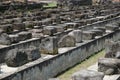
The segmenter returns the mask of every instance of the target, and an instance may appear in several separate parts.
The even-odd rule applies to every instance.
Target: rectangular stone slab
[[[48,26],[46,27],[44,27],[43,32],[44,35],[52,35],[57,32],[56,28]]]
[[[46,38],[41,41],[41,45],[40,50],[42,54],[48,54],[53,55],[58,54],[58,42],[57,37],[49,37],[47,38]]]
[[[95,38],[95,33],[90,31],[83,31],[83,34],[82,39],[85,40],[90,40]]]

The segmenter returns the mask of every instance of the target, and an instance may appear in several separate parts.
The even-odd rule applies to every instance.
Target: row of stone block
[[[5,33],[0,33],[0,44],[3,45],[12,45],[10,44],[15,43],[29,39],[33,38],[32,37],[32,34],[29,32],[23,31],[25,32],[21,32],[17,34],[13,34],[9,35]]]
[[[68,29],[73,29],[73,28],[77,29],[79,25],[79,24],[72,22],[74,23],[67,23],[64,25],[60,24],[62,25],[56,26],[47,26],[42,29],[41,27],[37,26],[35,26],[36,29],[31,30],[28,32],[23,32],[19,33],[19,35],[18,37],[17,33],[16,35],[10,35],[11,41],[14,42],[19,42],[19,37],[20,36],[22,36],[21,40],[20,41],[21,41],[32,38],[32,35],[30,34],[33,34],[33,37],[41,38],[43,35],[51,35],[49,36],[53,35],[58,32],[63,32]],[[93,39],[97,36],[102,36],[105,32],[105,30],[108,30],[115,31],[119,29],[119,25],[115,24],[107,24],[106,27],[94,27],[94,29],[92,30],[86,31],[82,31],[82,33],[79,32],[79,36],[83,35],[82,36],[82,39],[80,40],[89,40]],[[20,26],[21,25],[17,24],[19,27],[17,28],[20,28]],[[77,38],[76,40],[77,42],[81,42],[82,41],[77,41]],[[24,37],[27,36],[29,37]]]
[[[22,19],[21,21],[22,18],[17,18],[13,19],[7,19],[9,20],[6,19],[7,22],[10,22],[8,21],[13,22],[13,26],[12,24],[2,25],[0,26],[1,28],[2,29],[6,32],[12,32],[14,30],[23,30],[27,28],[34,28],[35,25],[39,25],[39,26],[43,25],[47,25],[52,23],[52,20],[51,22],[52,19],[47,20],[49,19],[47,19],[42,21],[26,21],[23,23],[21,23]],[[68,28],[73,28],[71,29],[75,28],[80,27],[78,26],[84,25],[88,23],[92,23],[99,20],[96,18],[92,19],[90,19],[82,21],[75,23],[77,22],[65,23],[66,26],[68,26]],[[14,21],[19,21],[16,23],[14,23]],[[95,20],[96,21],[94,21],[94,20]]]
[[[18,21],[18,20],[15,19],[20,19],[19,21],[23,21],[26,20],[28,18],[30,20],[30,18],[33,20],[34,20],[34,18],[37,18],[40,17],[39,15],[35,15],[35,14],[33,14],[33,12],[31,12],[31,14],[36,16],[30,16],[30,17],[23,17],[23,18],[13,18],[13,20],[11,19],[11,20],[9,20],[10,18],[8,18],[9,22],[13,21],[12,22]],[[81,16],[81,15],[85,15],[86,13],[82,13],[82,14],[79,13],[79,14],[78,13],[75,15],[72,14],[72,16],[80,15]],[[41,13],[44,13],[43,15],[45,15],[46,17],[45,18],[48,18],[49,16],[47,16],[45,13],[47,13],[47,12],[40,12],[40,15]],[[88,13],[87,15],[89,15]],[[6,21],[7,19],[5,20]],[[59,16],[61,16],[59,15]],[[29,13],[28,13],[29,14]],[[11,17],[12,18],[12,17]],[[33,19],[32,18],[33,18]],[[42,18],[41,18],[42,19]]]
[[[107,33],[104,31],[106,31],[105,27],[94,27],[94,29],[92,30],[84,31],[78,30],[74,30],[66,35],[62,35],[64,36],[62,37],[58,40],[58,38],[56,37],[52,38],[54,37],[51,37],[47,40],[43,40],[42,43],[44,43],[42,47],[44,48],[42,48],[44,51],[42,51],[46,53],[52,52],[53,52],[54,55],[54,52],[58,52],[56,51],[59,46],[59,48],[66,47],[75,47],[77,42],[78,43],[79,43],[85,40],[90,40],[94,39],[98,36],[103,36],[103,34]],[[51,46],[50,45],[55,48],[50,49],[53,51],[48,51],[47,50],[49,50],[50,47],[48,47],[48,45]],[[112,31],[116,31],[114,29],[114,26],[109,26],[112,27],[113,27]],[[46,52],[45,51],[45,50],[46,48]],[[118,26],[117,28],[119,28]]]

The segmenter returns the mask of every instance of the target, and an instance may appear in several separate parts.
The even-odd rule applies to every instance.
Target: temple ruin
[[[61,2],[55,3],[58,5],[54,7],[44,7],[44,5],[48,5],[50,3],[36,2],[32,2],[34,1],[29,2],[25,0],[22,2],[16,1],[6,2],[2,1],[0,4],[0,80],[60,80],[54,77],[63,72],[96,53],[104,49],[105,49],[106,53],[104,58],[100,58],[98,61],[98,71],[86,70],[82,70],[72,75],[72,80],[86,80],[86,76],[89,80],[103,80],[105,75],[109,75],[120,74],[119,68],[120,64],[120,54],[119,50],[120,46],[119,39],[120,41],[120,4],[112,3],[111,0],[105,0],[107,1],[105,4],[104,0],[98,0],[102,2],[96,2],[94,6],[92,0],[84,1],[86,0],[58,0]],[[82,75],[81,73],[86,73]],[[85,75],[85,74],[89,74],[90,75]]]

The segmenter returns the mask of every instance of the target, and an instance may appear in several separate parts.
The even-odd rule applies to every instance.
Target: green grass
[[[42,7],[56,7],[57,5],[57,3],[55,2],[50,2],[52,3],[47,3],[49,4]]]
[[[70,69],[64,73],[58,76],[59,79],[62,80],[71,80],[71,78],[72,74],[82,69],[85,69],[90,66],[96,63],[99,58],[104,56],[104,52],[105,54],[104,50],[94,55],[82,62]]]

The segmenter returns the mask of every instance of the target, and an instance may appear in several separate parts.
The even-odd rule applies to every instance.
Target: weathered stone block
[[[13,19],[4,19],[2,23],[10,24],[13,23]]]
[[[72,22],[70,23],[65,23],[67,27],[67,29],[75,29],[79,27],[79,24],[77,23]]]
[[[25,24],[25,28],[30,28],[30,29],[34,28],[34,25],[32,21],[25,21],[24,24]]]
[[[8,14],[4,16],[5,19],[9,19],[17,17],[14,15],[8,15]]]
[[[26,55],[27,53],[28,59],[29,61],[33,61],[36,60],[41,57],[41,55],[39,49],[33,46],[28,47],[30,48],[25,49]]]
[[[52,24],[52,22],[51,18],[46,18],[48,19],[45,19],[41,21],[42,25],[47,25]]]
[[[11,43],[11,41],[9,35],[5,33],[1,33],[0,36],[0,44],[5,45],[10,45]]]
[[[107,75],[112,75],[118,73],[120,73],[119,68],[120,70],[120,60],[119,59],[105,58],[100,58],[98,61],[98,71],[103,72]]]
[[[25,30],[25,24],[23,23],[14,23],[13,26],[14,30],[20,30],[18,31],[22,30]]]
[[[113,24],[107,24],[106,27],[106,29],[111,31],[115,31],[119,29],[119,27]]]
[[[94,39],[96,35],[95,36],[95,32],[87,31],[83,31],[83,40],[89,40]]]
[[[64,32],[64,27],[60,26],[55,26],[55,27],[58,33],[59,32]]]
[[[101,72],[94,71],[90,70],[83,70],[79,71],[73,74],[72,76],[72,80],[103,80],[104,74]]]
[[[120,59],[120,51],[119,51],[115,54],[115,58]]]
[[[32,38],[41,38],[45,36],[41,33],[32,33]]]
[[[49,27],[44,27],[43,32],[44,35],[50,35],[50,36],[54,34],[54,33],[58,33],[57,32],[56,28],[48,26]]]
[[[58,42],[57,37],[53,36],[55,37],[50,37],[46,38],[41,41],[41,47],[40,52],[44,54],[49,54],[53,55],[58,54]]]
[[[59,47],[75,47],[76,43],[75,37],[68,35],[63,36],[59,41],[58,44]]]
[[[23,65],[28,62],[28,60],[27,55],[23,49],[13,49],[9,51],[8,52],[6,56],[5,61],[5,62],[8,66],[13,67],[18,67]]]
[[[100,30],[94,29],[89,31],[96,33],[95,34],[95,36],[102,36],[103,34],[104,33]]]
[[[19,39],[22,41],[29,39],[33,38],[32,37],[32,34],[29,32],[23,31],[25,32],[22,32],[18,33]]]
[[[4,25],[0,25],[0,30],[1,28],[4,32],[8,33],[11,33],[13,30],[13,28],[11,24],[8,24]]]
[[[11,42],[12,43],[16,43],[20,41],[19,36],[17,35],[9,35]]]
[[[82,42],[82,31],[80,30],[74,30],[67,35],[70,35],[72,36],[75,37],[76,42],[78,43]]]
[[[64,32],[65,27],[57,25],[53,25],[55,26],[46,26],[48,27],[55,28],[57,32]]]
[[[29,31],[29,32],[34,33],[42,33],[44,31],[41,29],[32,29],[30,30]]]
[[[105,35],[106,31],[105,27],[94,27],[95,30],[101,30]]]
[[[112,41],[108,40],[106,40],[106,41],[105,45],[106,43],[105,51],[105,57],[108,58],[115,58],[120,57],[118,55],[120,54],[118,53],[120,50],[120,42],[119,41],[117,42]]]
[[[13,18],[13,22],[15,23],[19,23],[23,22],[23,18],[20,18],[16,17],[18,18]]]
[[[34,26],[34,29],[42,29],[42,27],[40,26]]]

